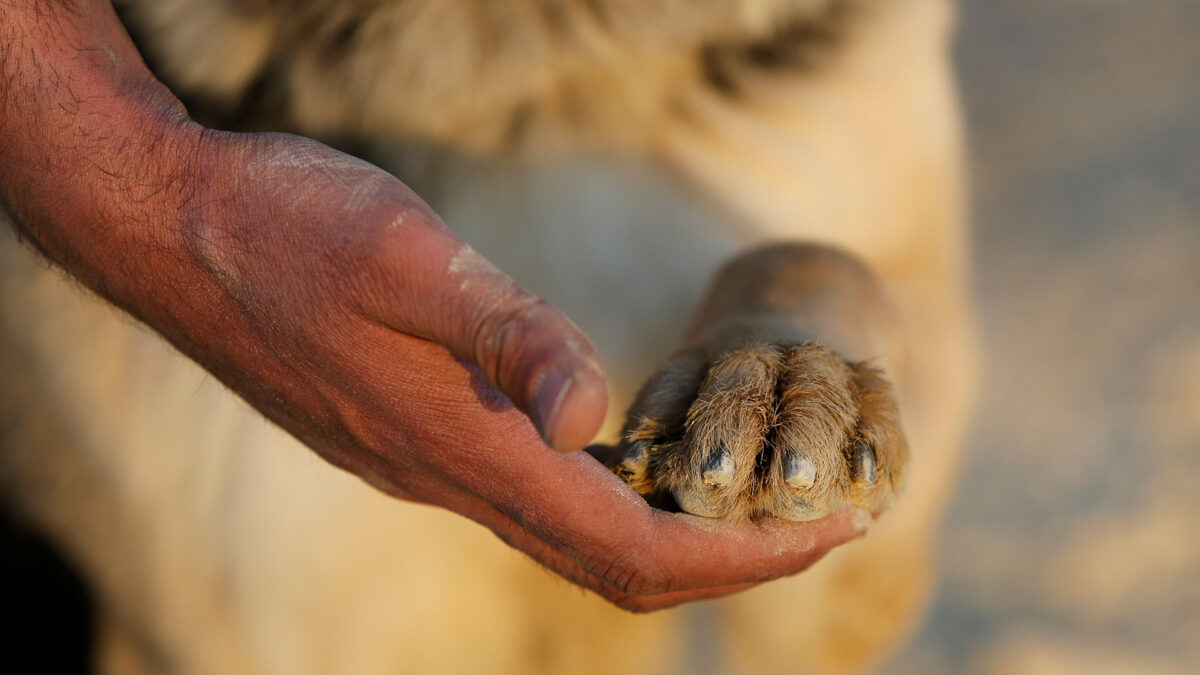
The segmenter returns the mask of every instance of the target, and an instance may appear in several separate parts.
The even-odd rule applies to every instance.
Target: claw
[[[853,479],[860,484],[869,486],[875,482],[876,476],[876,465],[874,451],[867,443],[859,441],[851,452],[851,467]]]
[[[705,463],[702,479],[705,485],[719,487],[729,484],[734,476],[735,466],[732,458],[725,445],[721,445],[710,454]]]
[[[647,469],[649,461],[649,453],[648,444],[639,442],[629,444],[625,449],[616,468],[616,474],[628,483],[643,474]]]
[[[635,471],[646,465],[650,458],[650,454],[646,443],[631,443],[625,447],[625,451],[620,458],[620,467],[627,471]]]
[[[815,484],[816,468],[811,458],[805,455],[793,455],[788,455],[785,466],[785,482],[792,488],[797,490],[810,488]]]

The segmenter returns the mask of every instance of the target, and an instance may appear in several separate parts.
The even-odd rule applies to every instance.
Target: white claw
[[[797,490],[810,488],[815,484],[816,474],[816,467],[812,460],[806,455],[789,455],[786,460],[785,471],[785,480],[789,487]]]
[[[729,484],[734,476],[735,466],[731,456],[725,447],[721,446],[711,454],[706,461],[702,477],[703,483],[708,486],[720,487]]]
[[[876,465],[874,452],[868,444],[859,442],[855,447],[852,454],[852,464],[854,472],[854,479],[859,483],[863,485],[870,486],[875,482],[876,476]]]

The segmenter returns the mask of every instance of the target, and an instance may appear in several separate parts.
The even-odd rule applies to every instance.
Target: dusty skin
[[[0,184],[21,236],[2,243],[4,496],[57,541],[86,577],[98,600],[98,671],[253,672],[825,672],[869,668],[904,639],[926,602],[929,553],[950,486],[973,377],[973,340],[966,286],[957,105],[945,53],[952,19],[946,3],[814,0],[498,3],[456,1],[243,3],[172,0],[121,3],[136,49],[105,2],[87,1],[49,17],[18,1],[3,2],[6,52]],[[655,494],[720,519],[654,509],[598,460],[576,450],[595,439],[618,444],[625,410],[649,376],[652,382],[629,424],[653,435],[645,479]],[[370,164],[308,139],[262,128],[360,142]]]

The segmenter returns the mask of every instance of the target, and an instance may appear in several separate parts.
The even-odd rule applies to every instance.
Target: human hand
[[[605,383],[592,346],[568,320],[466,248],[415,195],[391,176],[367,164],[297,136],[211,133],[188,121],[160,85],[127,73],[132,46],[118,45],[109,61],[94,62],[94,50],[59,69],[70,82],[71,106],[55,105],[55,90],[34,89],[22,106],[4,109],[0,127],[11,161],[0,177],[25,232],[40,248],[96,291],[146,322],[268,416],[327,459],[389,494],[445,507],[479,522],[556,572],[628,609],[647,610],[724,594],[804,569],[828,550],[859,533],[869,519],[862,512],[842,513],[812,524],[716,522],[653,510],[588,454],[555,452],[576,450],[592,437],[605,413]],[[87,15],[73,44],[114,38],[108,16]]]
[[[460,241],[421,200],[388,173],[308,140],[284,135],[210,134],[206,141],[206,190],[192,199],[194,210],[186,238],[200,269],[217,282],[233,311],[202,342],[222,355],[198,354],[200,360],[267,414],[328,459],[391,495],[446,507],[486,525],[508,542],[565,576],[630,609],[650,609],[722,594],[804,568],[868,520],[845,513],[812,526],[719,523],[651,509],[587,453],[560,454],[548,448],[575,451],[593,436],[604,415],[605,382],[591,343],[560,312],[521,288]],[[209,332],[201,322],[189,334]]]

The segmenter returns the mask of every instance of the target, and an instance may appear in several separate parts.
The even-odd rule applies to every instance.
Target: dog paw
[[[714,518],[773,517],[806,522],[854,505],[877,513],[887,507],[897,487],[908,456],[891,387],[879,370],[863,362],[850,363],[817,343],[797,345],[758,344],[710,356],[697,347],[678,354],[646,383],[635,401],[611,465],[613,471],[656,506],[670,507],[671,498],[683,512]]]

